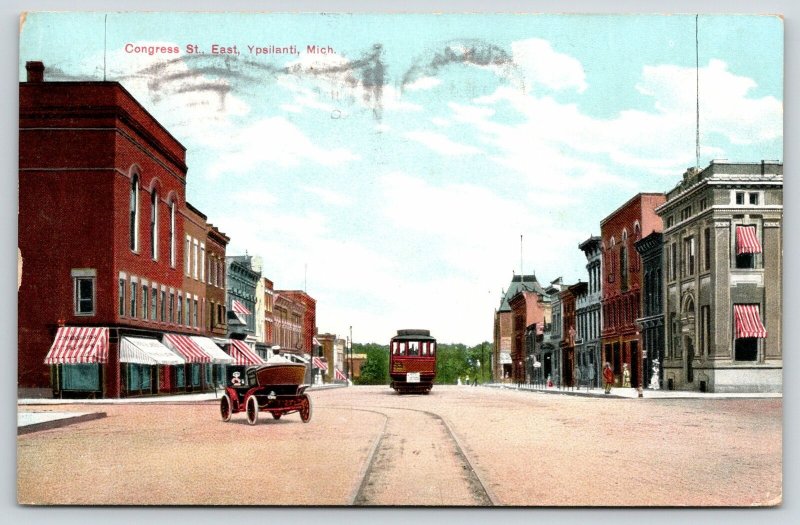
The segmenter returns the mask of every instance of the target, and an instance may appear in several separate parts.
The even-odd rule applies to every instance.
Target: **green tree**
[[[389,384],[389,359],[388,346],[384,346],[373,343],[365,344],[360,344],[356,343],[352,345],[354,354],[366,354],[366,358],[361,368],[360,377],[356,379],[355,383],[361,385],[382,385]]]
[[[477,376],[479,383],[489,382],[491,378],[491,359],[492,345],[486,341],[470,348],[463,344],[457,344],[437,343],[437,382],[441,384],[456,384],[459,377],[465,380],[467,376],[473,381]]]

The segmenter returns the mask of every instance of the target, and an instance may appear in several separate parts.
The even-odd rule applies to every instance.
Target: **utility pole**
[[[352,330],[352,326],[351,324],[349,328],[350,332],[350,336],[349,334],[350,340],[350,371],[354,376],[353,363],[353,351],[352,344],[353,346]],[[351,381],[353,380],[353,377],[350,377]]]

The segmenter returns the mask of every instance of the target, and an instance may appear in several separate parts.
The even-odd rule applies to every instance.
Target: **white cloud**
[[[412,91],[419,90],[428,90],[441,84],[441,80],[437,78],[433,77],[421,77],[413,82],[405,85],[404,89]]]
[[[443,135],[434,132],[426,131],[414,131],[410,132],[406,132],[404,136],[421,144],[443,155],[449,156],[470,155],[481,153],[479,149],[472,146],[461,144],[454,141]]]
[[[304,159],[324,166],[333,166],[359,159],[359,156],[344,148],[324,148],[315,144],[295,125],[282,117],[271,117],[262,119],[243,127],[229,130],[227,135],[217,135],[220,154],[216,162],[210,166],[207,176],[212,179],[223,173],[239,173],[255,169],[261,164],[268,163],[282,167],[298,166]]]
[[[585,91],[587,87],[583,66],[578,60],[568,55],[555,51],[548,41],[536,38],[513,42],[511,46],[513,55],[513,61],[517,64],[519,72],[522,74],[525,90],[529,91],[534,86],[538,84],[554,90],[559,90],[572,88],[581,93]]]
[[[318,187],[305,186],[303,191],[310,193],[326,204],[337,206],[349,206],[352,202],[352,198],[343,193],[324,188]]]

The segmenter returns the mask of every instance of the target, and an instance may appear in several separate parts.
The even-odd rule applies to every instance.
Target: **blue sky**
[[[318,302],[318,330],[345,335],[352,324],[355,341],[386,342],[397,328],[429,328],[441,341],[473,343],[491,339],[493,312],[514,271],[535,272],[542,283],[561,276],[570,283],[587,277],[578,243],[599,232],[599,221],[638,191],[666,191],[676,184],[687,167],[695,165],[695,15],[648,16],[508,15],[332,15],[108,13],[104,54],[104,13],[36,13],[27,15],[20,39],[20,79],[27,60],[43,60],[48,80],[102,79],[105,54],[106,79],[120,81],[187,149],[188,199],[232,238],[228,253],[262,255],[265,273],[279,288],[306,289]],[[766,16],[700,15],[699,28],[701,167],[713,159],[748,161],[783,160],[783,24],[779,18]],[[125,44],[179,46],[180,54],[160,55],[125,53]],[[250,55],[247,46],[297,46],[299,55]],[[237,46],[240,55],[210,55],[212,45]],[[335,54],[306,54],[308,44],[333,47]],[[197,44],[205,55],[186,54],[188,44]]]

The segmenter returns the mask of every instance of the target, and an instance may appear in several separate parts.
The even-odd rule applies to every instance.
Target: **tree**
[[[366,354],[366,359],[362,365],[360,375],[355,381],[356,384],[363,385],[384,385],[389,383],[389,359],[388,346],[384,346],[373,343],[365,344],[359,344],[357,343],[352,345],[354,354]]]

